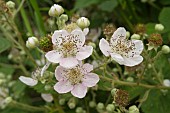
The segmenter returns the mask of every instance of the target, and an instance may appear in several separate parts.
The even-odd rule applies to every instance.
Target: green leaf
[[[0,38],[0,53],[1,53],[9,48],[11,45],[10,41],[8,41],[8,40],[4,38]]]
[[[151,34],[155,32],[155,23],[149,23],[147,24],[146,25],[146,32],[147,34]]]
[[[159,15],[159,19],[160,23],[164,25],[165,26],[165,30],[170,31],[170,7],[165,7],[167,8],[163,8]]]
[[[114,8],[116,8],[118,5],[118,1],[116,0],[107,0],[109,1],[104,1],[103,3],[98,6],[101,10],[109,12],[112,12]]]
[[[170,91],[166,92],[168,93],[163,93],[162,91],[158,90],[152,90],[152,92],[151,90],[147,100],[143,103],[141,107],[143,112],[146,113],[169,113],[170,109],[169,105],[170,97]]]
[[[88,7],[88,6],[99,3],[101,0],[76,0],[75,7],[74,8],[75,10]]]

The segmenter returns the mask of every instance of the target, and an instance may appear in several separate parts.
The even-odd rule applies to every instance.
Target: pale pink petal
[[[82,30],[78,29],[76,29],[72,31],[71,34],[72,35],[74,36],[73,41],[74,42],[75,42],[78,47],[82,47],[84,45],[85,41],[85,36]]]
[[[61,81],[66,79],[64,75],[65,73],[64,69],[65,70],[62,66],[57,66],[56,70],[55,71],[55,76],[58,81]]]
[[[53,96],[50,94],[43,94],[42,92],[41,97],[47,102],[52,102],[53,100]]]
[[[95,86],[99,81],[99,76],[97,74],[93,73],[88,73],[90,74],[85,75],[82,81],[82,83],[84,86],[91,87]]]
[[[110,53],[113,60],[114,60],[120,64],[121,66],[124,62],[124,59],[123,58],[120,54],[114,53]]]
[[[105,56],[109,56],[111,54],[109,54],[111,50],[111,49],[108,42],[103,38],[102,38],[99,43],[99,47],[102,52]]]
[[[19,78],[20,81],[29,86],[35,86],[38,82],[38,81],[29,77],[21,76]]]
[[[92,65],[88,63],[85,64],[81,67],[83,68],[85,72],[89,72],[93,70],[93,65]]]
[[[93,51],[93,47],[91,46],[85,46],[83,47],[82,47],[76,55],[76,58],[79,60],[83,60],[87,58],[91,55]]]
[[[66,93],[72,90],[73,89],[73,85],[70,85],[72,84],[68,81],[61,81],[57,82],[54,86],[55,91],[57,91],[59,93]]]
[[[50,65],[52,63],[50,62],[47,61],[47,62],[41,70],[41,75],[42,77],[44,73]]]
[[[119,27],[113,34],[110,40],[111,44],[116,44],[114,43],[118,40],[116,39],[125,39],[126,37],[126,31],[124,27]]]
[[[83,31],[84,35],[86,36],[89,32],[89,28],[84,28]]]
[[[78,64],[78,60],[77,59],[72,57],[67,57],[69,58],[62,58],[60,61],[60,65],[64,67],[65,68],[72,68],[76,66]]]
[[[138,55],[141,54],[142,50],[143,52],[144,47],[143,42],[140,40],[132,40],[132,41],[135,45],[135,50],[134,48],[133,52]]]
[[[71,92],[72,95],[76,97],[81,98],[85,97],[85,96],[87,92],[87,87],[82,84],[78,84],[76,85],[75,85]]]
[[[62,39],[65,39],[67,35],[68,37],[69,33],[65,30],[56,30],[52,36],[52,43],[55,45],[60,45],[62,43]]]
[[[62,56],[62,54],[54,50],[47,52],[45,56],[46,57],[48,61],[55,63],[59,63],[60,60]]]
[[[143,61],[143,57],[141,56],[136,56],[132,57],[126,58],[124,56],[124,65],[127,66],[134,66],[139,64]]]

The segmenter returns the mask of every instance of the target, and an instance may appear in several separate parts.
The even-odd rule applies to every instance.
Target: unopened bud
[[[115,106],[112,104],[108,104],[106,108],[107,111],[109,112],[113,112],[115,110]]]
[[[130,36],[130,32],[128,31],[126,31],[126,38],[129,38]]]
[[[128,77],[126,80],[129,82],[134,82],[134,78],[132,77]]]
[[[56,17],[64,13],[64,11],[63,7],[57,4],[55,4],[50,8],[49,13],[49,15],[53,17]]]
[[[164,79],[163,84],[165,86],[170,87],[170,80],[166,79]]]
[[[92,48],[96,48],[96,44],[92,42],[89,42],[88,45],[94,47]]]
[[[102,109],[104,109],[104,104],[100,102],[97,104],[97,108],[101,110]]]
[[[161,24],[156,24],[155,26],[155,30],[158,31],[163,31],[164,30],[164,26]]]
[[[66,100],[63,98],[61,99],[59,99],[59,103],[60,105],[64,105]]]
[[[68,103],[68,107],[71,109],[74,109],[76,106],[76,104],[74,103]]]
[[[90,107],[93,108],[97,105],[96,104],[94,101],[90,101],[89,104]]]
[[[12,97],[7,97],[5,100],[5,104],[8,104],[12,102]]]
[[[165,55],[166,54],[170,53],[170,50],[169,46],[165,45],[162,46],[162,51]]]
[[[45,85],[44,89],[47,91],[51,89],[51,86],[49,85]]]
[[[82,29],[86,28],[90,25],[90,21],[86,18],[84,17],[82,17],[78,19],[77,22],[76,22],[78,26]]]
[[[131,37],[131,39],[134,39],[139,40],[140,39],[140,35],[138,34],[133,34]]]
[[[83,108],[81,107],[77,107],[76,109],[76,113],[82,113],[83,112]]]
[[[115,88],[111,90],[111,94],[113,97],[116,93],[117,89]]]
[[[63,13],[60,17],[60,20],[65,22],[68,21],[68,15],[64,14]]]
[[[129,112],[127,113],[140,113],[138,108],[134,105],[130,107],[129,108]]]
[[[11,9],[14,9],[15,7],[15,3],[11,1],[8,1],[6,4],[7,7]]]
[[[36,47],[39,43],[38,39],[35,37],[29,37],[27,41],[26,42],[26,47],[31,49]]]

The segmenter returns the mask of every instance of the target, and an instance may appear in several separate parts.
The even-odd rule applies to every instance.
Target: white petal
[[[124,65],[127,66],[134,66],[139,64],[143,61],[143,57],[141,56],[133,56],[135,57],[125,58],[124,56]]]
[[[111,49],[108,42],[103,38],[102,38],[99,43],[99,47],[102,52],[105,56],[109,56],[110,54],[108,53],[112,50]]]
[[[110,40],[111,43],[114,44],[117,38],[118,40],[118,38],[125,39],[126,37],[126,31],[124,27],[119,27],[113,34]]]
[[[132,51],[137,55],[141,54],[142,50],[143,52],[144,47],[143,42],[140,40],[132,40],[132,41],[135,45],[135,50]]]
[[[67,57],[69,58],[62,58],[60,61],[60,65],[64,67],[65,68],[72,68],[76,66],[78,64],[78,60],[77,59],[72,57]]]
[[[81,98],[85,97],[85,96],[87,92],[87,87],[82,84],[77,84],[76,86],[75,84],[73,91],[72,89],[71,94],[75,96],[76,97]]]
[[[114,60],[120,64],[121,66],[124,62],[124,59],[123,58],[120,54],[114,53],[110,53],[113,60]]]
[[[50,94],[43,94],[42,92],[41,97],[47,102],[52,102],[53,100],[53,96]]]
[[[38,82],[38,81],[29,77],[21,76],[19,78],[20,81],[27,85],[31,86],[35,86]]]
[[[85,46],[83,47],[82,47],[76,55],[76,58],[79,60],[83,60],[87,58],[91,55],[93,51],[93,47],[91,46]]]
[[[47,61],[47,62],[41,70],[41,75],[42,77],[44,73],[50,65],[52,63],[50,62]]]
[[[89,28],[84,28],[83,31],[84,35],[86,36],[89,32]]]
[[[55,71],[55,76],[58,81],[66,80],[65,79],[65,75],[64,77],[65,71],[64,70],[66,69],[61,66],[57,66],[56,70]]]
[[[52,43],[55,45],[60,45],[62,43],[62,39],[65,39],[67,35],[68,37],[69,33],[65,30],[56,30],[52,36]]]
[[[85,41],[85,36],[83,32],[81,31],[83,30],[76,29],[74,30],[70,33],[74,36],[73,40],[76,44],[78,47],[82,47],[84,45]]]
[[[65,93],[69,92],[73,89],[73,85],[70,85],[72,84],[68,81],[61,81],[57,82],[54,86],[55,91],[57,91],[59,93]]]
[[[89,72],[93,70],[93,65],[92,65],[88,63],[85,64],[81,67],[83,68],[85,72]]]
[[[62,56],[63,55],[58,52],[54,50],[51,51],[47,52],[45,56],[46,57],[48,61],[55,63],[59,63],[60,60]]]
[[[88,73],[90,74],[85,75],[82,81],[84,81],[82,83],[84,86],[91,87],[95,86],[99,81],[99,76],[97,74],[93,73]]]

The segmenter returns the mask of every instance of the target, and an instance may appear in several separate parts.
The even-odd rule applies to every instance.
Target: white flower
[[[61,67],[63,66],[58,66],[55,71],[55,76],[58,81],[55,85],[54,88],[58,93],[66,93],[71,91],[71,94],[75,96],[76,97],[81,98],[85,97],[85,96],[87,92],[87,87],[92,87],[96,85],[98,83],[99,79],[98,75],[94,73],[89,73],[93,70],[93,66],[87,63],[83,65],[79,61],[79,65],[71,69],[65,68]]]
[[[139,64],[143,61],[143,57],[140,55],[144,47],[142,41],[140,40],[126,40],[126,31],[123,27],[119,27],[114,33],[111,38],[109,44],[103,37],[100,41],[99,45],[100,49],[105,56],[110,56],[111,54],[112,59],[119,63],[119,64],[127,66],[134,66]]]
[[[30,48],[35,48],[38,44],[39,42],[37,38],[35,37],[29,37],[27,41],[26,42],[26,47],[32,49]]]
[[[63,7],[57,4],[55,4],[50,8],[49,13],[49,15],[53,17],[59,16],[60,15],[64,13],[64,11]]]
[[[77,22],[76,22],[79,27],[83,29],[88,27],[90,24],[90,20],[89,22],[88,18],[82,17],[78,19]]]
[[[85,36],[81,29],[76,29],[69,33],[65,30],[56,30],[52,36],[52,42],[54,45],[54,50],[48,52],[45,56],[50,62],[56,63],[60,63],[60,65],[66,68],[71,68],[77,65],[79,60],[82,60],[87,58],[91,55],[93,51],[93,47],[92,46],[88,46],[84,45],[85,41]]]
[[[53,96],[50,94],[46,94],[42,93],[41,96],[46,102],[52,102],[53,100]]]

